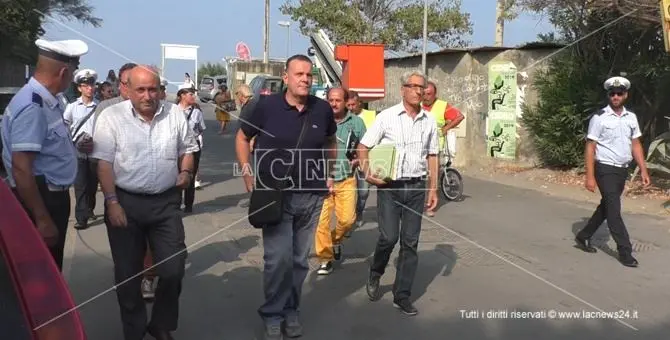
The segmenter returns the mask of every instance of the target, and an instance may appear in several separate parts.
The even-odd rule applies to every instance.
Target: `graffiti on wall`
[[[515,65],[511,62],[498,62],[489,65],[488,98],[488,114],[486,124],[487,144],[488,156],[496,158],[509,159],[515,159],[516,155],[516,147],[517,135],[516,131],[517,123],[517,70]]]
[[[484,75],[464,75],[466,76],[455,77],[449,76],[440,87],[441,87],[446,99],[456,107],[468,113],[473,113],[479,111],[483,106],[482,102],[479,100],[479,96],[487,91],[488,86],[486,78]]]

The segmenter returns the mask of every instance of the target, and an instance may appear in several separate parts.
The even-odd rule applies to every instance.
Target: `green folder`
[[[396,161],[397,163],[396,154],[396,148],[394,144],[380,144],[369,150],[369,167],[370,171],[375,177],[386,180],[392,180],[396,179],[397,172]]]

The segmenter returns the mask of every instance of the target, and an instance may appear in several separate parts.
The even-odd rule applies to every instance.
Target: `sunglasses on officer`
[[[610,97],[623,97],[625,93],[624,91],[610,91],[609,94]]]

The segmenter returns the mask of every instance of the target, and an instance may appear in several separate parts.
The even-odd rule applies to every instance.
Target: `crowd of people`
[[[283,78],[285,91],[255,99],[247,85],[238,86],[232,96],[224,86],[215,98],[221,134],[231,117],[226,102],[238,101],[240,126],[235,135],[235,151],[242,170],[245,187],[250,194],[248,222],[261,231],[264,256],[263,281],[264,302],[257,311],[265,323],[265,340],[300,337],[303,331],[300,319],[302,286],[309,270],[308,257],[313,247],[320,262],[317,275],[329,275],[343,257],[342,245],[354,229],[361,227],[370,185],[377,187],[377,219],[379,234],[365,282],[369,301],[381,300],[380,281],[398,242],[400,249],[393,290],[393,306],[409,316],[419,313],[411,301],[413,281],[418,267],[418,246],[424,212],[432,217],[438,204],[437,177],[441,157],[456,150],[450,136],[464,118],[461,112],[437,96],[437,83],[418,71],[406,72],[400,79],[401,102],[378,113],[364,108],[359,94],[340,87],[329,88],[325,101],[311,94],[313,60],[301,54],[287,59]],[[89,50],[84,41],[53,41],[38,40],[39,56],[35,74],[9,103],[2,126],[3,159],[10,185],[46,243],[58,268],[62,268],[65,239],[70,213],[70,186],[74,185],[76,229],[86,229],[93,218],[98,184],[103,198],[105,223],[114,265],[114,278],[125,340],[142,340],[147,333],[158,340],[170,340],[177,328],[186,254],[183,214],[192,212],[199,165],[203,150],[204,114],[196,102],[196,90],[189,78],[179,87],[174,104],[166,100],[167,83],[152,66],[129,63],[108,74],[107,81],[97,86],[98,74],[92,69],[79,69],[79,58]],[[636,157],[645,184],[650,183],[639,142],[640,131],[634,114],[622,108],[630,83],[624,79],[614,78],[605,83],[611,104],[590,121],[587,147],[587,189],[600,188],[603,198],[587,227],[578,234],[577,243],[585,251],[594,252],[589,240],[603,220],[608,219],[624,265],[636,267],[618,201],[625,179],[622,165]],[[383,178],[370,168],[370,150],[380,145],[394,145],[397,176]],[[78,95],[71,102],[62,95],[74,80]],[[147,317],[145,299],[154,300],[150,321]],[[330,224],[333,213],[337,222],[333,231]]]

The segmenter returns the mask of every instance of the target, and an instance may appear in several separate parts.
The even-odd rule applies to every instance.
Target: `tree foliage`
[[[581,165],[584,140],[589,118],[608,103],[602,83],[611,76],[624,75],[632,84],[626,108],[636,113],[643,132],[643,143],[648,145],[654,137],[668,129],[664,116],[668,115],[670,99],[666,92],[670,85],[670,59],[665,51],[659,19],[656,23],[621,12],[619,8],[611,6],[591,6],[592,2],[581,0],[530,0],[544,3],[552,21],[559,30],[559,40],[570,42],[564,50],[549,62],[549,67],[537,75],[533,85],[538,92],[539,102],[536,106],[524,108],[523,122],[529,130],[542,161],[549,166],[571,167]]]
[[[198,68],[198,83],[201,83],[202,77],[206,75],[215,76],[226,75],[227,73],[226,67],[220,63],[208,63],[201,64]]]
[[[299,0],[295,1],[287,1],[281,8],[282,13],[290,16],[295,21],[299,22],[301,33],[308,35],[322,28],[336,44],[349,43],[384,43],[387,49],[402,51],[415,52],[422,46],[424,5],[422,1],[410,0]],[[463,37],[473,33],[469,15],[461,11],[460,0],[436,0],[430,2],[428,10],[428,41],[443,47],[463,46],[468,43]]]
[[[86,0],[0,0],[0,37],[0,57],[7,57],[31,64],[36,58],[36,48],[33,42],[44,33],[43,24],[49,20],[77,21],[98,27],[103,23],[101,19],[93,16],[93,8],[87,4]]]

